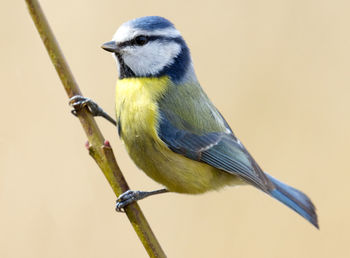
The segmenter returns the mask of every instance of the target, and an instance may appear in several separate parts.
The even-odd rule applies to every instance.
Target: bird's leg
[[[134,202],[145,198],[149,196],[159,194],[168,192],[168,190],[166,189],[159,189],[161,190],[149,191],[151,192],[141,191],[137,191],[129,190],[125,192],[119,196],[116,202],[116,211],[120,212],[124,212],[123,211],[122,209],[128,205]]]
[[[79,95],[76,95],[71,98],[70,97],[69,103],[74,109],[71,111],[73,115],[77,116],[77,112],[86,106],[87,106],[90,112],[93,116],[100,116],[106,119],[113,124],[116,125],[116,121],[110,116],[100,107],[94,101],[89,98],[84,97]]]

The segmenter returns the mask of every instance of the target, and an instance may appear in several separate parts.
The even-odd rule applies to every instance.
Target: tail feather
[[[310,222],[317,228],[319,228],[317,215],[315,207],[309,198],[305,194],[300,191],[285,184],[279,181],[266,173],[265,173],[271,182],[274,184],[275,188],[270,191],[270,195],[295,211]]]

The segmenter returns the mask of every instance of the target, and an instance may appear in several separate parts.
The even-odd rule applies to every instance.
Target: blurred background
[[[42,6],[84,95],[91,97],[112,115],[114,111],[114,87],[117,74],[115,63],[111,56],[100,48],[101,44],[110,40],[120,24],[132,18],[148,15],[161,15],[171,20],[182,33],[190,47],[197,74],[203,87],[245,145],[263,168],[277,178],[307,193],[317,206],[320,224],[320,232],[291,210],[252,187],[235,187],[198,196],[167,194],[141,201],[140,205],[166,253],[171,257],[350,257],[349,241],[350,219],[349,155],[350,137],[350,72],[349,1],[292,0],[176,1],[71,1],[65,0],[57,1],[41,0]],[[148,257],[126,217],[114,211],[115,197],[105,178],[87,152],[84,145],[86,138],[77,119],[71,115],[67,97],[27,11],[24,1],[5,1],[0,12],[1,35],[0,48],[1,89],[0,166],[0,257]],[[98,118],[98,122],[106,138],[111,142],[122,170],[132,189],[152,190],[160,187],[135,167],[129,158],[112,125]]]

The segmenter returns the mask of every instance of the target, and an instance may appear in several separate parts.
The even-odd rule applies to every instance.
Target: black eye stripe
[[[130,40],[123,42],[122,42],[117,45],[122,48],[123,47],[131,46],[135,46],[139,44],[136,42],[136,38],[141,36],[143,35],[140,35]],[[148,42],[156,40],[156,38],[153,38],[156,36],[144,36],[147,37],[148,41]]]
[[[148,38],[148,42],[159,40],[164,41],[178,41],[178,38],[172,38],[163,36],[159,36],[153,35],[155,36],[144,36]],[[123,42],[119,43],[118,46],[119,47],[121,48],[129,46],[137,46],[138,44],[135,39],[140,36],[143,36],[141,35],[138,36],[130,40]]]

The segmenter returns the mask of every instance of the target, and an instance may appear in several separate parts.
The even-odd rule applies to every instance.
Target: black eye
[[[140,35],[142,36],[137,36],[134,40],[136,45],[141,46],[145,45],[149,40],[147,36]]]

